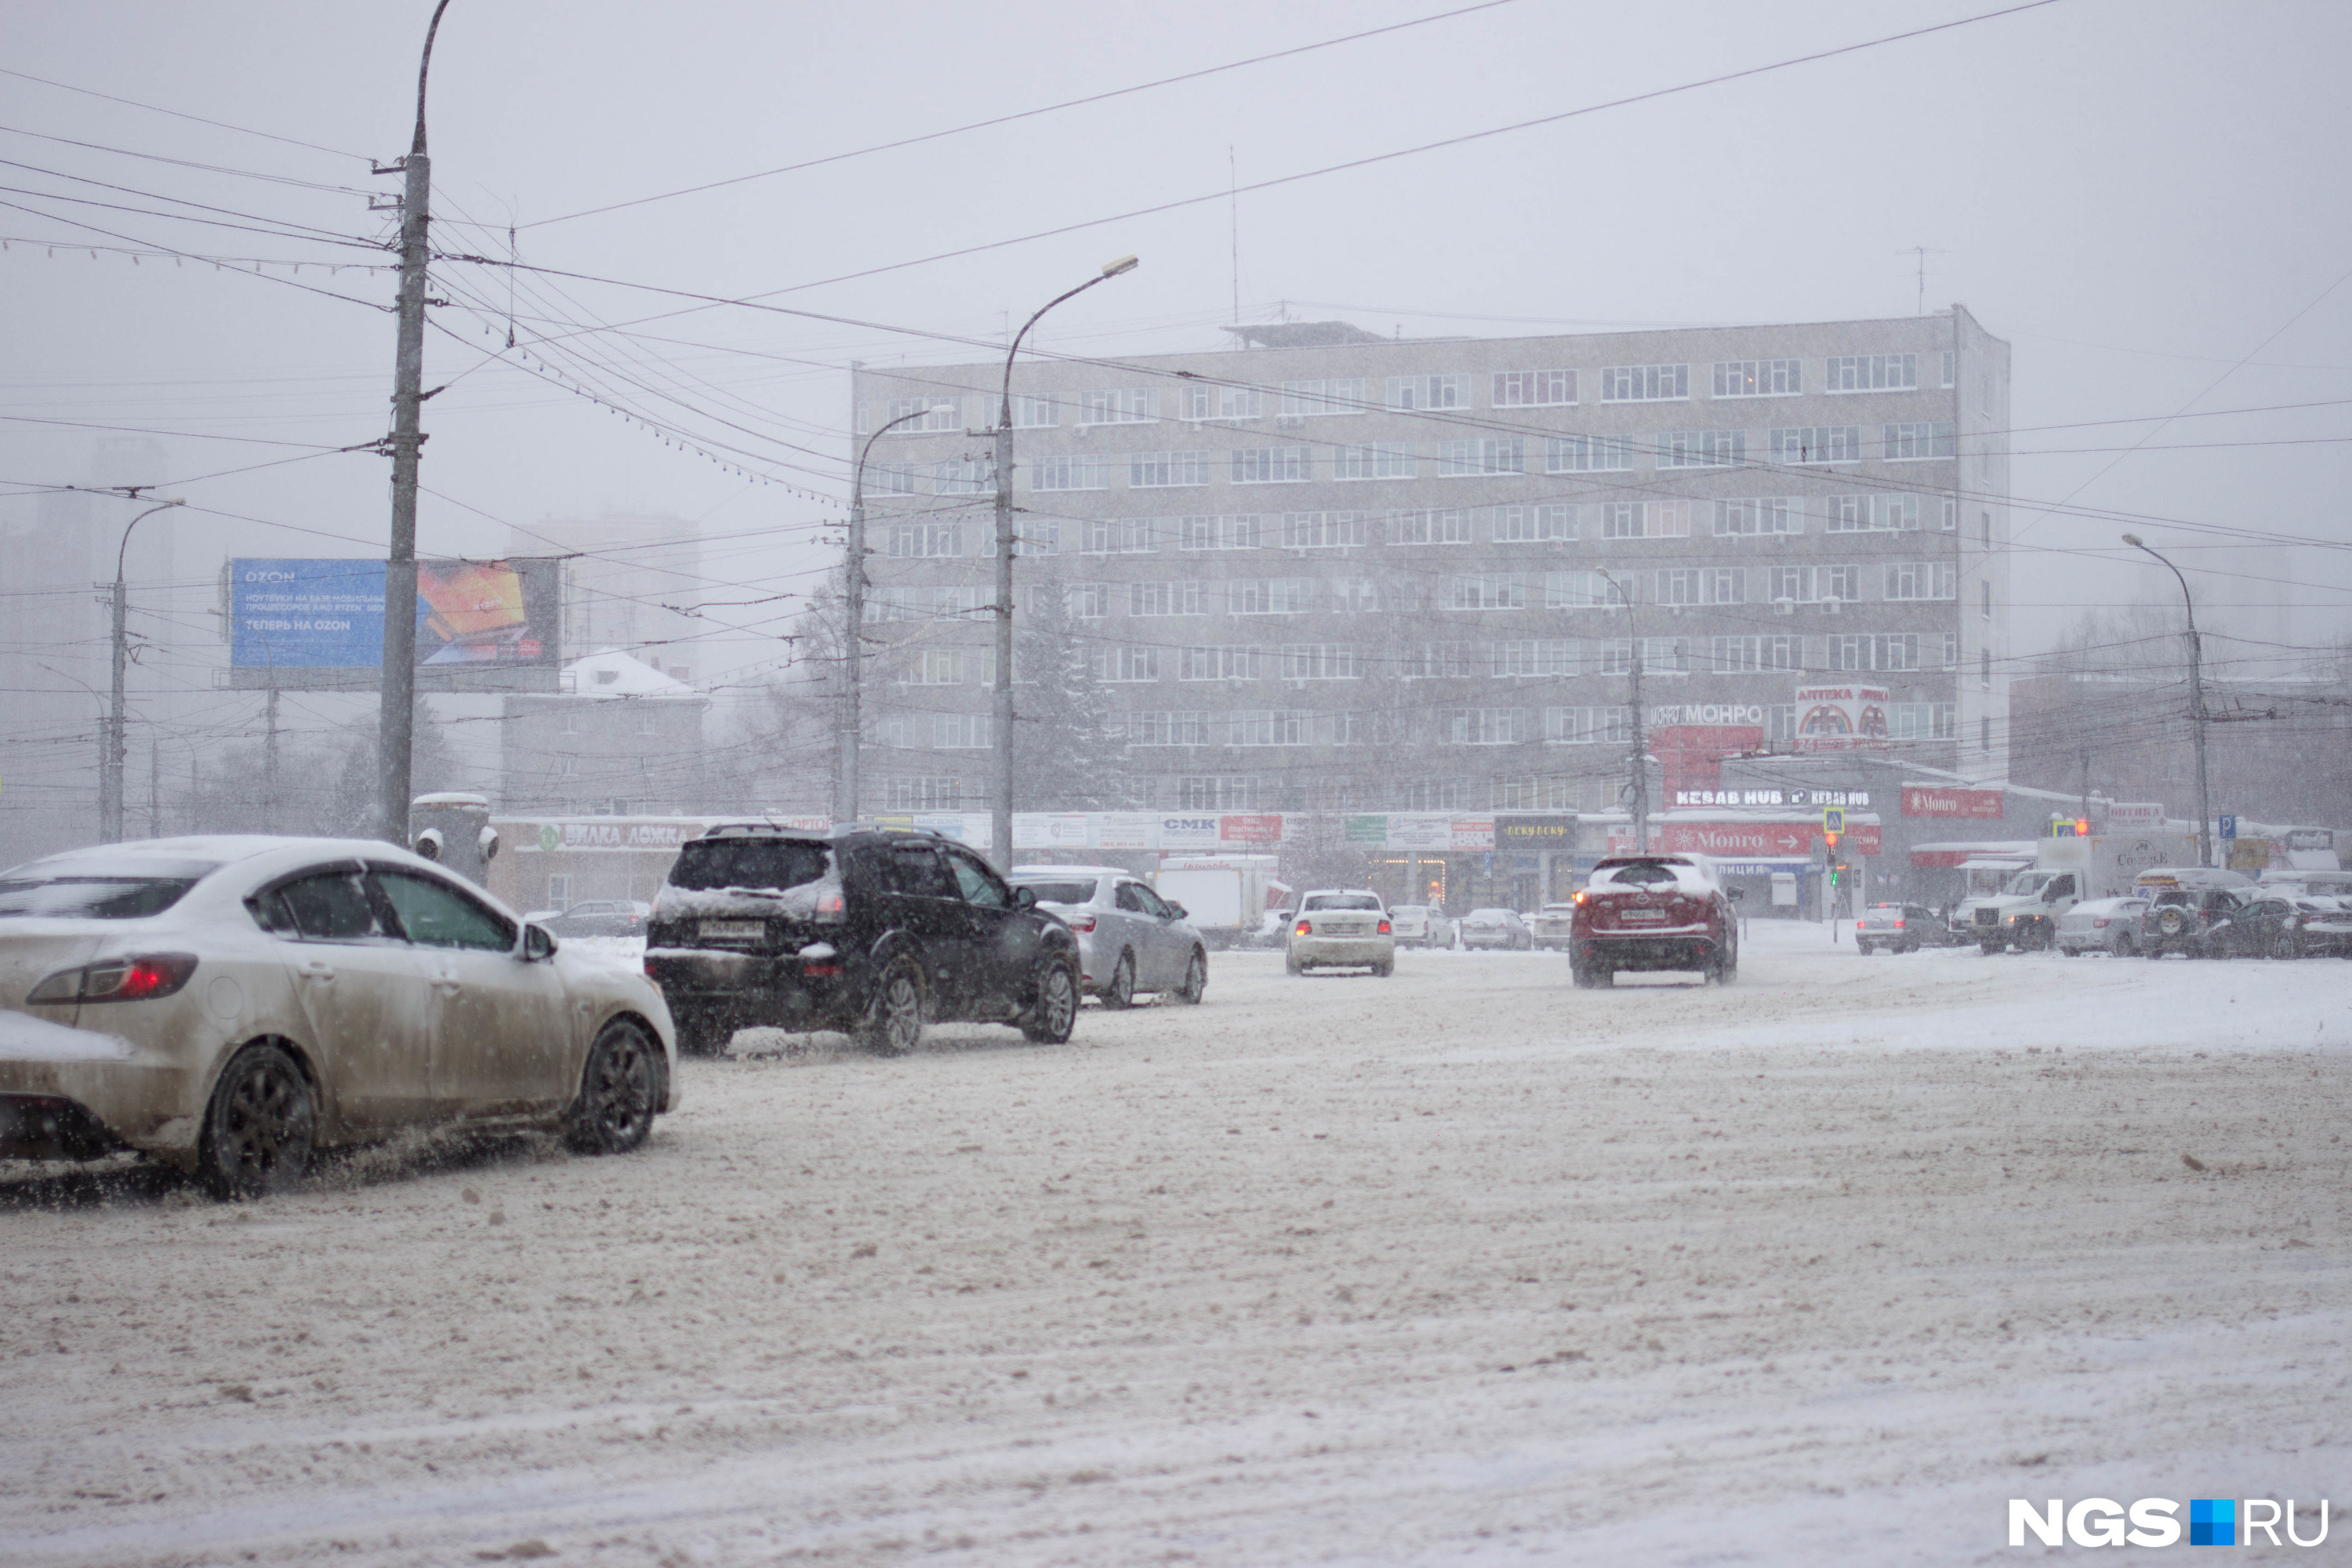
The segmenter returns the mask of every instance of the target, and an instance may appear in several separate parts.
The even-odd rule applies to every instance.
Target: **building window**
[[[1507,506],[1495,508],[1493,534],[1496,543],[1519,542],[1573,542],[1579,537],[1577,510],[1573,504],[1557,503],[1539,505]]]
[[[1150,552],[1155,549],[1156,520],[1149,518],[1089,520],[1084,526],[1084,552],[1090,553]]]
[[[1074,583],[1066,584],[1062,588],[1066,613],[1075,619],[1098,619],[1108,614],[1108,586],[1099,583]],[[1050,591],[1049,585],[1040,585]]]
[[[1229,613],[1236,616],[1300,614],[1311,610],[1315,578],[1278,578],[1261,580],[1235,580],[1227,584]]]
[[[1357,650],[1351,645],[1321,644],[1282,645],[1279,653],[1281,678],[1289,681],[1355,679],[1360,674]]]
[[[1957,595],[1957,565],[1948,562],[1888,563],[1885,568],[1885,598],[1889,601],[1952,600]]]
[[[1573,609],[1614,609],[1625,607],[1626,602],[1618,585],[1598,571],[1583,570],[1547,573],[1545,578],[1545,608],[1550,610]]]
[[[1319,511],[1285,514],[1282,521],[1282,546],[1286,549],[1357,548],[1370,543],[1375,514],[1362,511]]]
[[[893,558],[961,557],[964,552],[962,523],[951,522],[891,525],[887,537],[887,555]]]
[[[1711,605],[1742,605],[1747,603],[1747,568],[1735,566],[1702,568],[1702,582],[1703,602]]]
[[[1549,744],[1629,744],[1633,737],[1632,710],[1627,706],[1609,707],[1558,707],[1543,709],[1543,740]]]
[[[1056,427],[1059,423],[1059,403],[1050,395],[1015,394],[1012,399],[1013,423],[1014,429]]]
[[[932,744],[935,749],[988,749],[991,744],[991,720],[988,714],[937,714],[932,717]]]
[[[1339,446],[1334,458],[1333,478],[1338,480],[1408,479],[1418,477],[1414,449],[1410,444],[1381,444]]]
[[[1266,648],[1253,645],[1223,645],[1205,647],[1187,647],[1177,649],[1179,680],[1256,680],[1269,674],[1270,660]]]
[[[1469,477],[1523,473],[1525,469],[1524,441],[1517,437],[1453,440],[1440,442],[1439,477]]]
[[[1920,702],[1911,702],[1888,704],[1889,738],[1897,741],[1921,741],[1948,737],[1937,735],[1937,727],[1941,712],[1952,705]]]
[[[1297,746],[1311,743],[1314,714],[1295,710],[1236,710],[1228,716],[1228,744],[1234,746]]]
[[[1992,548],[1992,530],[1990,510],[1980,512],[1980,524],[1981,548],[1989,552]]]
[[[1714,531],[1717,537],[1753,537],[1802,533],[1804,514],[1802,499],[1783,497],[1721,500],[1714,502]]]
[[[1078,426],[1150,422],[1157,419],[1159,393],[1155,388],[1131,388],[1086,392],[1079,396],[1077,422]]]
[[[1527,608],[1527,579],[1519,574],[1472,574],[1453,576],[1445,584],[1441,607],[1451,610],[1483,610],[1520,609]]]
[[[1126,718],[1125,733],[1127,744],[1151,746],[1197,746],[1208,744],[1208,714],[1202,710],[1133,712]]]
[[[1633,469],[1634,443],[1631,437],[1591,435],[1574,435],[1547,439],[1547,470],[1551,473],[1620,472]]]
[[[1013,555],[1018,556],[1051,555],[1059,552],[1061,521],[1034,516],[1020,518],[1016,525],[1019,531],[1013,536]],[[996,553],[996,542],[992,529],[983,534],[981,554],[992,559]]]
[[[1948,458],[1955,457],[1955,425],[1950,422],[1923,422],[1917,423],[1889,424],[1884,426],[1884,460],[1895,461]]]
[[[933,492],[940,495],[975,495],[992,494],[995,489],[995,467],[992,456],[957,459],[933,464],[931,475]]]
[[[1519,744],[1529,739],[1526,710],[1516,708],[1471,708],[1441,710],[1440,719],[1440,743],[1458,745],[1498,745]]]
[[[1980,689],[1988,691],[1992,689],[1993,681],[1992,671],[1992,657],[1989,648],[1980,649],[1979,659],[1979,678]]]
[[[1177,520],[1177,538],[1179,550],[1197,551],[1259,548],[1265,542],[1261,518],[1255,514],[1187,516]]]
[[[1204,486],[1210,482],[1212,454],[1204,450],[1129,454],[1129,488],[1163,488]]]
[[[942,648],[921,648],[909,651],[905,667],[904,683],[913,685],[952,685],[964,683],[965,676],[965,653],[962,649]]]
[[[1957,531],[1958,499],[1953,497],[1943,497],[1940,502],[1940,531],[1947,533],[1952,533]]]
[[[1710,652],[1714,674],[1748,674],[1795,671],[1799,667],[1799,638],[1790,636],[1736,637],[1712,637]]]
[[[640,736],[655,736],[658,734],[657,714],[651,708],[639,712],[636,716],[636,733]]]
[[[1861,458],[1861,430],[1859,426],[1811,426],[1772,429],[1769,433],[1770,460],[1776,464],[1819,464],[1859,461]]]
[[[1360,378],[1330,378],[1291,381],[1282,383],[1282,415],[1292,417],[1359,414],[1365,411],[1365,382]]]
[[[1095,679],[1108,683],[1132,683],[1155,681],[1160,679],[1160,646],[1147,644],[1097,647],[1092,652],[1090,660]]]
[[[1346,614],[1376,613],[1381,606],[1381,597],[1377,584],[1370,579],[1336,578],[1327,581],[1327,608],[1333,612]]]
[[[1701,603],[1702,585],[1700,570],[1696,568],[1672,568],[1658,570],[1654,575],[1655,603],[1665,605],[1696,605]]]
[[[1109,458],[1100,454],[1063,454],[1034,458],[1030,466],[1032,489],[1037,491],[1102,490],[1108,486]]]
[[[1778,566],[1769,568],[1771,594],[1773,600],[1811,603],[1832,601],[1848,602],[1858,599],[1859,567],[1850,564],[1818,566]]]
[[[1188,775],[1178,778],[1178,809],[1185,811],[1249,811],[1255,809],[1257,798],[1256,781],[1246,775]]]
[[[1944,636],[1944,656],[1942,668],[1948,671],[1956,671],[1959,666],[1958,637],[1957,633],[1947,632]]]
[[[919,416],[896,427],[892,434],[960,431],[962,427],[961,399],[927,395],[914,397],[887,400],[885,405],[885,423],[913,415]]]
[[[1443,544],[1466,544],[1472,542],[1472,513],[1463,509],[1431,510],[1390,511],[1387,515],[1387,539],[1390,545]]]
[[[1498,408],[1566,405],[1577,403],[1577,373],[1571,369],[1496,372],[1492,376],[1492,405]]]
[[[1523,678],[1565,678],[1577,674],[1578,644],[1573,639],[1540,638],[1498,640],[1492,647],[1492,675],[1496,679]]]
[[[1982,716],[1979,721],[1979,738],[1980,749],[1989,753],[1992,748],[1992,721],[1990,716]]]
[[[1689,534],[1690,503],[1685,500],[1644,502],[1601,502],[1601,536],[1606,539],[1685,537]]]
[[[1230,455],[1230,478],[1233,483],[1265,483],[1306,482],[1311,479],[1310,451],[1307,447],[1275,447],[1231,449]]]
[[[1161,581],[1130,584],[1129,614],[1138,616],[1159,616],[1197,615],[1202,613],[1201,584],[1196,581]]]
[[[1913,390],[1916,389],[1917,355],[1914,353],[1889,353],[1882,354],[1829,357],[1825,362],[1825,392],[1835,394],[1893,390]]]
[[[1738,466],[1747,461],[1747,432],[1743,430],[1707,430],[1662,433],[1657,437],[1656,463],[1660,468],[1681,468]]]
[[[886,782],[886,800],[887,808],[894,811],[959,811],[962,805],[962,784],[960,779],[950,777],[892,777]]]
[[[912,495],[916,489],[916,465],[906,463],[869,463],[865,469],[865,485],[869,491],[884,495]]]
[[[1386,384],[1387,407],[1402,411],[1463,408],[1470,405],[1470,377],[1465,374],[1388,377]]]
[[[571,903],[572,878],[568,874],[551,874],[547,879],[547,907],[559,910],[566,910]]]
[[[1991,585],[1989,581],[1979,581],[1981,618],[1988,621],[1991,620],[1993,615]]]
[[[1721,398],[1794,395],[1802,394],[1801,361],[1794,359],[1718,362],[1713,365],[1713,397]]]
[[[1688,397],[1688,367],[1685,363],[1610,367],[1600,371],[1603,403],[1643,401],[1683,400]]]
[[[1918,525],[1918,497],[1908,494],[1843,495],[1826,498],[1826,532],[1837,532],[1917,531]]]
[[[1796,738],[1798,722],[1797,710],[1793,704],[1769,705],[1766,710],[1767,742],[1791,742]]]
[[[1900,672],[1919,670],[1919,637],[1917,634],[1849,634],[1827,637],[1829,668],[1838,672]]]
[[[1957,350],[1947,349],[1941,352],[1941,386],[1948,390],[1956,385],[1957,360]]]
[[[1396,787],[1393,797],[1398,810],[1460,810],[1465,805],[1463,785],[1459,780],[1423,780],[1405,783]]]
[[[576,735],[582,732],[580,715],[576,708],[567,707],[560,710],[559,733],[566,735]]]
[[[1400,679],[1470,679],[1486,677],[1492,656],[1487,645],[1467,641],[1444,641],[1410,646],[1403,650],[1397,666]]]

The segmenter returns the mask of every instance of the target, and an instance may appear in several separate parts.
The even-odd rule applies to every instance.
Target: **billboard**
[[[2004,793],[2000,789],[1979,789],[1905,784],[1901,793],[1901,808],[1903,816],[1937,818],[2000,819],[2004,816]]]
[[[1886,710],[1890,697],[1884,688],[1839,684],[1801,687],[1793,693],[1799,720],[1793,749],[1802,752],[1885,748],[1888,744],[1889,731]]]
[[[386,563],[381,560],[240,559],[229,563],[226,592],[233,686],[341,689],[373,689],[380,679],[383,641]],[[417,562],[416,663],[422,689],[553,689],[561,656],[562,578],[559,558],[520,558],[496,561],[426,560]]]

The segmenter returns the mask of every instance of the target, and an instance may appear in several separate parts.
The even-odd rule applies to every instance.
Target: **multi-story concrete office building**
[[[1113,361],[1024,356],[1013,377],[1019,603],[1061,592],[1124,726],[1131,805],[1169,810],[1595,810],[1617,804],[1625,780],[1636,658],[1647,721],[1798,745],[1797,689],[1832,680],[1886,689],[1887,743],[1934,768],[1998,777],[2004,742],[2010,349],[1958,309],[1921,318],[1496,339],[1387,339],[1338,321],[1238,328],[1236,349]],[[988,798],[994,548],[990,440],[1002,363],[859,369],[852,393],[859,436],[919,408],[924,416],[877,439],[866,475],[873,637],[865,810],[980,809]]]

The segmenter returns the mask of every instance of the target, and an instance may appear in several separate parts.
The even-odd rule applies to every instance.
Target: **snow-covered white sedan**
[[[1392,922],[1379,894],[1364,889],[1322,889],[1305,892],[1290,921],[1285,942],[1286,972],[1296,975],[1316,967],[1366,967],[1377,977],[1392,974],[1396,948]]]
[[[152,840],[68,852],[0,871],[0,1157],[84,1159],[125,1147],[183,1167],[223,1196],[254,1196],[296,1181],[317,1148],[370,1141],[417,1124],[560,1128],[583,1152],[618,1152],[643,1143],[653,1116],[676,1106],[674,1028],[659,992],[631,963],[566,949],[481,891],[420,857],[378,841],[236,837]]]

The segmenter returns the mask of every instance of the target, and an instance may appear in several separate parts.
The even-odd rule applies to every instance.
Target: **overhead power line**
[[[368,156],[163,107],[2,67],[0,74],[10,77],[172,117],[331,155],[373,163]]]
[[[694,195],[986,129],[1181,83],[1496,8],[1513,0],[1481,0],[1480,4],[1227,63],[863,148],[548,218],[519,226],[533,228]]]

